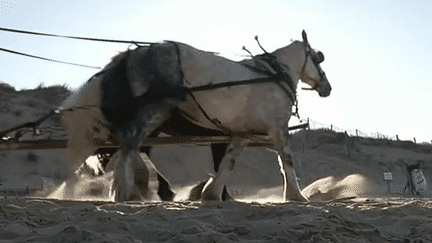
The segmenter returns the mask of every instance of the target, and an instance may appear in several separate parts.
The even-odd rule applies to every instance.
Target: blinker
[[[322,63],[324,60],[324,54],[320,51],[319,51],[315,54],[317,55],[312,56],[314,62],[318,64]]]
[[[318,63],[322,63],[323,62],[325,58],[324,59],[324,55],[320,50],[317,54],[318,58]]]

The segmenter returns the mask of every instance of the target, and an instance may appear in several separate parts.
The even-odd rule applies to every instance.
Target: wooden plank
[[[62,149],[66,148],[67,140],[36,140],[34,141],[18,141],[20,142],[12,141],[1,141],[0,144],[0,151],[5,150],[23,150],[54,149]]]
[[[208,146],[215,143],[229,143],[233,137],[225,136],[205,137],[187,136],[182,137],[165,137],[149,138],[145,139],[142,143],[142,147],[160,145],[178,145],[189,144],[199,146]],[[0,142],[0,151],[15,150],[29,150],[52,149],[66,149],[67,140],[38,140],[36,141],[18,141],[20,142],[10,141],[12,142],[6,141]],[[263,137],[252,137],[246,139],[250,140],[250,146],[269,146],[272,144],[271,141]],[[115,148],[119,147],[119,144],[95,142],[97,146],[103,148]]]
[[[182,136],[180,137],[166,137],[146,138],[142,143],[142,147],[160,145],[180,145],[189,144],[199,146],[208,146],[212,144],[223,143],[228,143],[234,138],[230,136]],[[15,150],[28,150],[51,149],[66,149],[67,139],[61,140],[46,140],[24,141],[0,141],[0,151]],[[248,146],[253,147],[272,147],[273,145],[272,141],[267,136],[261,135],[243,135],[242,138],[249,140]],[[98,147],[105,148],[119,148],[118,144],[99,142],[95,142]],[[303,129],[309,126],[307,123],[296,126],[290,127],[289,130]]]

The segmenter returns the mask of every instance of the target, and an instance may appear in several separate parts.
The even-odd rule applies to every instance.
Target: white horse
[[[215,176],[207,183],[202,192],[202,200],[221,200],[226,181],[234,167],[236,159],[248,142],[247,137],[256,134],[264,134],[274,141],[274,148],[280,156],[284,187],[284,196],[286,200],[306,200],[301,193],[296,180],[293,161],[288,142],[288,122],[292,114],[292,107],[295,102],[297,85],[300,80],[311,86],[311,90],[316,90],[321,97],[330,95],[331,87],[319,64],[324,60],[323,54],[312,49],[303,30],[303,42],[296,41],[271,53],[267,53],[242,62],[235,62],[208,52],[201,51],[183,43],[173,42],[164,42],[120,53],[101,72],[79,89],[76,95],[67,100],[61,109],[72,110],[76,107],[85,107],[89,109],[75,109],[79,112],[83,112],[82,121],[66,122],[70,136],[71,171],[76,171],[85,156],[95,150],[94,139],[108,140],[113,134],[120,138],[120,149],[111,159],[114,175],[113,190],[117,201],[131,200],[134,194],[134,187],[137,183],[137,169],[145,170],[137,159],[141,141],[152,134],[163,132],[170,134],[184,134],[181,127],[175,126],[177,114],[199,126],[223,134],[232,135],[232,140]],[[193,135],[195,131],[186,131]]]

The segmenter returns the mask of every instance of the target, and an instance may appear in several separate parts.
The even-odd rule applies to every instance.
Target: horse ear
[[[309,44],[308,42],[307,35],[304,29],[302,32],[302,34],[303,42]]]

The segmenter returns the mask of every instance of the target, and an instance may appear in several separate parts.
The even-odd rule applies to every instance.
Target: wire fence
[[[309,123],[309,129],[313,130],[317,130],[321,129],[334,131],[337,132],[344,133],[346,132],[349,136],[353,136],[367,138],[382,139],[386,139],[396,141],[400,140],[398,136],[399,135],[391,136],[378,132],[370,133],[363,132],[357,129],[352,130],[346,129],[341,128],[333,125],[324,124],[309,118],[307,118],[307,122]],[[417,142],[414,136],[412,140],[414,143],[418,143]],[[427,144],[432,144],[432,139],[431,141],[425,142]]]

